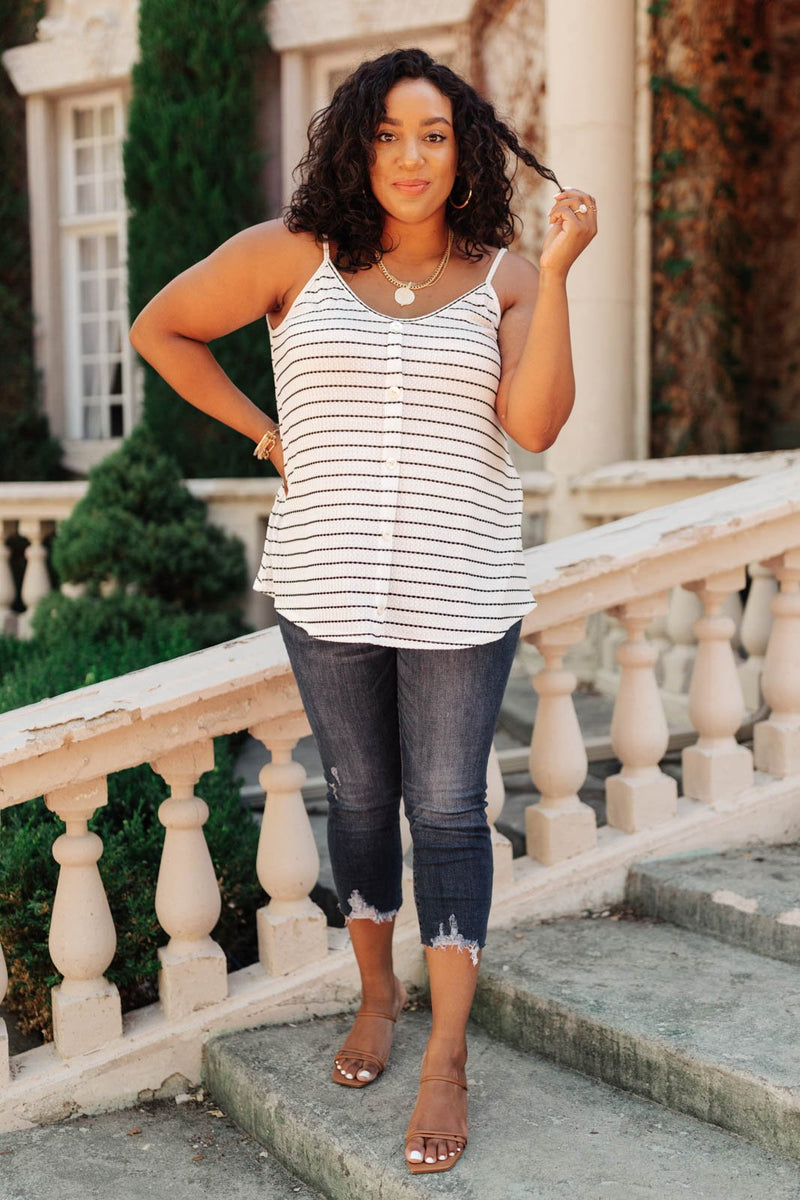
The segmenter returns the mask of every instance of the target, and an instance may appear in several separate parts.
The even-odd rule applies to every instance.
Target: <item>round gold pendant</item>
[[[395,292],[395,300],[398,305],[403,306],[407,306],[413,303],[415,299],[414,292],[409,288],[405,286],[398,288]]]

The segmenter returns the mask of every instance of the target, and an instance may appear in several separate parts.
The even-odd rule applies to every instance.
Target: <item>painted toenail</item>
[[[444,1154],[438,1156],[440,1161],[445,1160],[447,1156]]]
[[[457,1152],[449,1152],[449,1156],[455,1156],[455,1153]]]
[[[409,1161],[421,1162],[423,1157],[421,1152],[417,1150],[414,1150],[409,1153]]]
[[[353,1079],[353,1077],[354,1077],[352,1072],[349,1072],[345,1074],[348,1079]]]
[[[358,1079],[371,1079],[371,1074],[368,1069],[363,1069],[358,1072]]]
[[[432,1156],[429,1156],[424,1159],[428,1163],[435,1163],[436,1159]]]

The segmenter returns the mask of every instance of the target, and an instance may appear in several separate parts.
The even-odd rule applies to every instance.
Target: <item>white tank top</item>
[[[390,316],[372,309],[352,291],[332,264],[326,242],[323,260],[275,331],[268,322],[288,495],[280,486],[270,514],[262,562],[253,588],[274,596],[276,610],[316,638],[422,649],[454,649],[493,641],[536,605],[526,581],[521,542],[522,488],[494,407],[501,370],[497,333],[502,311],[491,281],[504,250],[497,252],[485,281],[435,312],[416,317]]]

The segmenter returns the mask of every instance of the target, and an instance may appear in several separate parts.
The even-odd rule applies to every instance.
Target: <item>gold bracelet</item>
[[[268,458],[275,445],[280,439],[279,427],[275,426],[264,434],[256,446],[253,452],[254,457],[262,460]]]

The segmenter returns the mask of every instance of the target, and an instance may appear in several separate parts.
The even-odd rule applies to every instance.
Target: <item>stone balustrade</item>
[[[357,972],[346,930],[330,929],[311,898],[320,865],[301,793],[305,773],[291,752],[308,727],[278,628],[271,629],[0,716],[0,809],[44,795],[47,807],[66,823],[52,848],[60,869],[52,915],[49,950],[62,979],[52,992],[55,1041],[9,1058],[7,1037],[0,1028],[0,1130],[59,1118],[68,1107],[87,1112],[134,1103],[139,1096],[199,1082],[203,1042],[216,1030],[341,1010],[357,996]],[[489,760],[487,803],[496,863],[491,926],[593,908],[621,899],[627,868],[639,859],[713,844],[718,847],[797,839],[800,824],[800,469],[793,468],[526,551],[528,578],[539,605],[524,618],[522,635],[543,657],[529,766],[541,798],[526,811],[527,855],[512,861],[510,845],[495,828],[505,799],[497,756]],[[98,866],[103,844],[86,823],[107,800],[107,775],[147,761],[171,789],[158,811],[165,833],[154,906],[166,940],[159,953],[159,1001],[123,1016],[117,990],[105,977],[117,941]],[[258,963],[227,973],[223,948],[212,940],[221,900],[203,831],[209,807],[196,793],[197,782],[213,761],[213,737],[245,729],[269,749],[270,760],[260,774],[266,802],[254,870],[270,900],[257,912]],[[594,813],[579,797],[588,761],[572,698],[576,680],[563,658],[581,639],[588,617],[610,613],[623,633],[615,652],[621,673],[610,735],[622,767],[607,780],[607,825],[597,829]],[[656,675],[657,650],[646,631],[662,629],[670,590],[681,586],[699,605],[688,708],[699,737],[684,752],[684,794],[660,768],[667,733]],[[773,712],[755,725],[755,755],[735,737],[744,706],[732,645],[734,623],[724,610],[728,595],[742,586],[746,564],[759,564],[779,589],[762,595],[744,639],[763,660],[763,695]],[[403,908],[395,935],[397,971],[410,981],[421,980],[424,965],[413,908],[411,869],[405,867]],[[0,948],[0,1002],[8,984]],[[765,635],[764,602],[772,609],[771,631]]]

